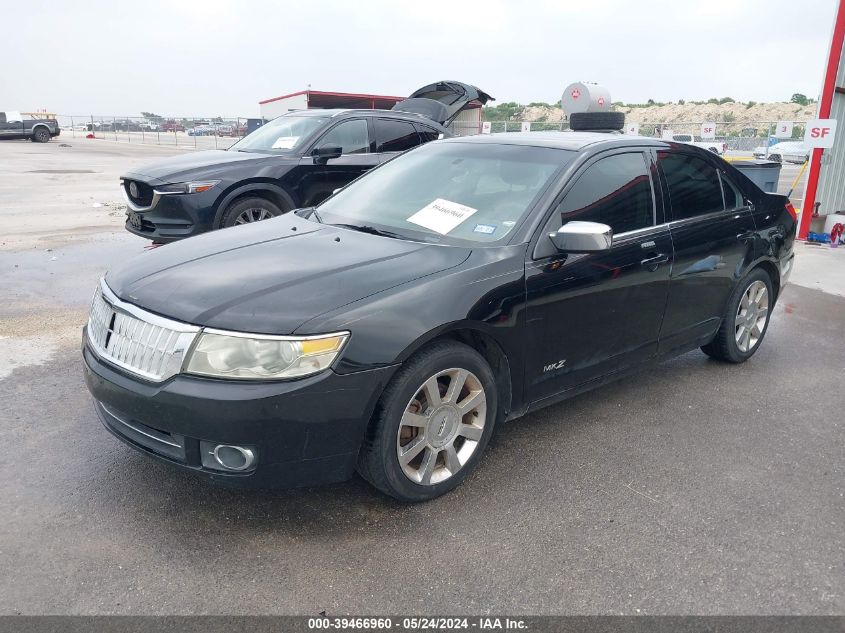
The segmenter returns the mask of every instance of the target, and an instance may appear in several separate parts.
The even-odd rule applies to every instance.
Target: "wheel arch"
[[[213,224],[214,229],[220,228],[223,216],[227,208],[238,199],[249,197],[262,197],[282,208],[287,207],[289,211],[298,207],[297,203],[291,194],[274,182],[269,180],[253,180],[245,183],[240,182],[225,192],[217,201]]]
[[[53,136],[53,134],[48,125],[44,123],[36,123],[31,129],[31,134],[34,138],[36,132],[39,128],[43,128],[47,131],[48,135]]]
[[[758,268],[764,270],[769,276],[772,283],[773,295],[774,293],[773,303],[779,298],[781,287],[780,271],[776,263],[766,259],[761,259],[753,265],[749,267],[745,274],[747,274]]]
[[[477,323],[469,322],[457,322],[448,324],[429,332],[416,340],[399,355],[396,362],[403,362],[409,358],[416,352],[423,348],[441,341],[454,341],[467,345],[483,356],[489,365],[495,377],[500,406],[499,420],[505,420],[511,412],[515,388],[513,366],[503,346],[496,338]]]

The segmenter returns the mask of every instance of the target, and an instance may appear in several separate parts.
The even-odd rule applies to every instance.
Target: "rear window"
[[[678,152],[659,151],[658,160],[668,185],[673,219],[678,220],[724,210],[724,204],[718,171],[710,163],[694,155]]]
[[[431,141],[436,140],[441,137],[441,133],[433,128],[426,126],[417,124],[416,127],[421,139],[421,143],[426,143]]]
[[[385,152],[401,152],[415,147],[420,144],[419,136],[412,123],[404,121],[383,119],[375,119],[375,130],[377,146],[376,151],[380,153]]]

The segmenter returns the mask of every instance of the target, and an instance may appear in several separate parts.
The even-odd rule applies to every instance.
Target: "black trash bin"
[[[782,164],[778,162],[762,160],[750,160],[732,161],[731,164],[756,184],[765,192],[777,193],[780,172]]]

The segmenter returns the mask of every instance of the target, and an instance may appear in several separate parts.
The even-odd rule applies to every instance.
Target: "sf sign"
[[[834,119],[818,119],[807,121],[804,139],[805,146],[816,148],[829,148],[833,146],[836,131],[837,121]]]

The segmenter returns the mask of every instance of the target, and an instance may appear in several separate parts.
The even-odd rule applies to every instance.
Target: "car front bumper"
[[[127,202],[127,219],[125,225],[126,230],[142,237],[159,242],[171,242],[209,231],[213,229],[216,211],[217,191],[211,191],[193,194],[173,195],[162,195],[155,198],[151,207],[145,208],[133,207],[124,190],[124,198]],[[149,185],[152,189],[155,185]]]
[[[346,480],[352,475],[360,446],[377,400],[395,368],[389,367],[343,375],[330,371],[300,380],[266,383],[214,380],[180,374],[160,384],[152,384],[133,377],[100,359],[87,344],[87,335],[83,333],[83,351],[85,379],[101,421],[111,433],[130,446],[147,455],[218,481],[235,485],[264,488],[308,486]],[[257,456],[254,469],[242,472],[224,472],[210,467],[209,448],[218,445],[231,445],[249,448]]]

